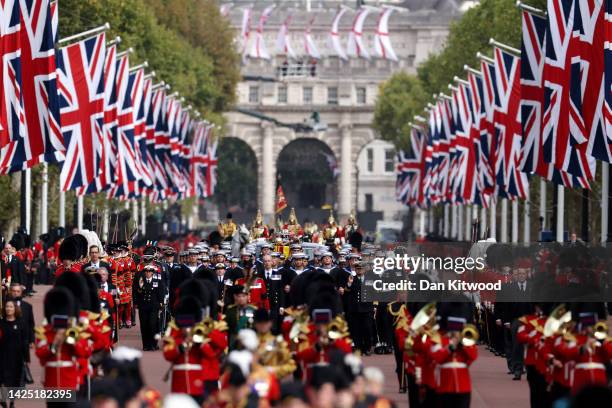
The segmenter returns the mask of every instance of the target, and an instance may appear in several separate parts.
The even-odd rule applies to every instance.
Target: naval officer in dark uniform
[[[159,314],[164,302],[164,293],[163,286],[159,280],[155,280],[153,276],[157,269],[155,265],[146,265],[143,270],[144,274],[140,276],[138,280],[134,282],[133,292],[134,296],[134,302],[138,310],[143,348],[144,351],[150,351],[158,349],[157,341],[155,340],[155,336],[159,328]]]

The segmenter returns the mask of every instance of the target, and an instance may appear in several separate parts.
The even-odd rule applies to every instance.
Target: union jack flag
[[[396,169],[396,199],[410,206],[416,206],[423,200],[422,195],[423,192],[421,182],[421,177],[423,166],[422,156],[423,138],[420,128],[412,127],[410,137],[410,149],[406,150],[400,150],[398,153],[398,161]]]
[[[520,169],[526,173],[534,173],[548,180],[567,187],[578,186],[587,187],[589,182],[581,178],[577,178],[564,171],[556,169],[553,165],[544,160],[542,133],[542,113],[544,98],[543,74],[547,19],[523,10],[522,19],[521,80],[521,119],[523,134],[523,140]]]
[[[521,156],[522,132],[520,120],[520,59],[496,47],[494,52],[497,92],[499,100],[495,108],[494,119],[497,143],[496,166],[496,181],[499,188],[500,195],[504,196],[525,198],[528,186],[528,181],[525,173],[521,172],[519,168]]]
[[[19,131],[12,134],[12,142],[2,154],[2,172],[9,172],[22,170],[43,162],[58,162],[64,160],[65,150],[59,122],[59,104],[57,95],[55,51],[54,47],[49,0],[20,0],[19,46],[20,53],[20,79],[17,74],[14,84],[19,84],[21,107],[19,114]],[[15,28],[15,15],[10,2],[5,2],[6,9],[9,13],[4,17],[9,23],[9,27]],[[17,89],[8,89],[9,92],[16,93]],[[9,47],[8,52],[19,52]],[[13,41],[6,41],[7,44],[16,45]],[[4,79],[3,86],[8,83]],[[12,94],[9,98],[17,96]]]
[[[152,153],[153,157],[157,196],[161,199],[165,198],[167,192],[169,187],[169,179],[164,166],[165,158],[168,153],[169,147],[169,143],[165,126],[165,111],[166,107],[165,102],[166,97],[164,89],[162,88],[154,91],[151,108],[149,112],[147,135],[147,142]]]
[[[213,195],[215,191],[217,183],[217,169],[218,161],[217,154],[218,140],[210,140],[213,138],[208,138],[208,142],[206,146],[205,156],[207,161],[206,178],[206,196],[204,197],[209,197]]]
[[[22,138],[23,124],[24,119],[21,113],[21,66],[20,59],[21,49],[20,44],[21,40],[20,23],[20,8],[18,0],[5,0],[0,3],[0,54],[2,58],[2,65],[0,71],[0,93],[2,97],[0,104],[0,150],[0,168],[9,168],[16,146]]]
[[[137,195],[140,195],[141,190],[151,186],[153,177],[152,172],[149,167],[146,141],[146,116],[148,109],[145,102],[145,76],[143,68],[139,68],[129,73],[128,86],[133,107],[134,127],[134,144],[136,156],[136,162],[141,179],[138,185],[139,189]]]
[[[136,189],[136,182],[142,179],[139,169],[134,134],[134,125],[133,104],[131,96],[131,90],[129,87],[129,59],[127,54],[117,57],[116,87],[117,95],[117,139],[115,143],[117,147],[117,180],[109,196],[123,199],[135,197]]]
[[[190,185],[191,189],[191,195],[197,197],[205,197],[206,191],[206,166],[207,168],[206,158],[204,154],[210,128],[204,122],[200,122],[195,125],[195,131],[191,149],[192,153],[191,160],[191,181]]]
[[[572,91],[577,93],[584,127],[580,129],[588,140],[587,155],[606,162],[612,162],[612,141],[608,139],[606,130],[604,106],[606,97],[605,90],[605,82],[604,55],[601,51],[605,46],[606,29],[605,24],[605,5],[603,0],[579,1],[575,7],[574,32],[574,38],[577,42],[578,56],[577,60],[580,67],[577,78],[572,78]],[[593,177],[595,169],[591,166]]]
[[[102,33],[93,37],[68,46],[60,50],[57,60],[58,85],[62,131],[66,149],[66,158],[63,164],[60,176],[61,188],[65,191],[87,186],[94,181],[99,169],[99,149],[96,147],[104,145],[104,66],[106,51],[106,35]]]
[[[605,112],[604,112],[606,127],[606,132],[608,139],[608,143],[612,143],[612,1],[608,0],[606,0],[605,27],[605,41],[604,45],[605,49],[605,99]]]
[[[571,0],[548,0],[548,22],[546,38],[546,55],[543,73],[544,89],[543,141],[544,159],[559,169],[581,178],[592,180],[594,176],[595,160],[586,153],[588,139],[585,130],[585,126],[581,110],[582,78],[580,73],[582,65],[577,57],[579,53],[578,39],[574,39],[575,5],[579,3]]]
[[[494,203],[496,199],[495,193],[497,189],[496,182],[497,141],[494,121],[495,113],[495,108],[499,103],[499,97],[497,91],[495,68],[495,63],[484,59],[481,62],[481,67],[483,91],[482,96],[482,103],[485,114],[481,124],[481,150],[482,154],[485,158],[483,163],[485,178],[485,192],[490,195],[490,204]]]

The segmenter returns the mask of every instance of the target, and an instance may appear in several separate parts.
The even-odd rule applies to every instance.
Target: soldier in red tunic
[[[77,359],[88,359],[92,351],[88,340],[82,331],[77,326],[77,308],[74,297],[68,289],[61,287],[50,289],[45,297],[44,304],[45,319],[41,327],[36,328],[36,354],[44,371],[43,385],[47,388],[62,388],[76,391],[80,387],[81,377]]]
[[[132,287],[134,274],[136,270],[136,265],[131,257],[128,253],[128,248],[126,244],[119,244],[109,249],[113,251],[112,258],[110,262],[112,272],[112,282],[117,288],[119,295],[118,316],[120,328],[128,328],[133,326],[132,317]]]
[[[236,280],[235,285],[243,286],[249,295],[249,303],[259,308],[264,308],[269,311],[270,309],[265,280],[255,275],[256,271],[250,260],[247,264],[244,265],[244,270],[245,276]]]

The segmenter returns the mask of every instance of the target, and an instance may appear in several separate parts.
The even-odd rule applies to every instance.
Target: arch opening
[[[299,217],[309,220],[319,221],[325,209],[335,208],[337,193],[337,185],[336,181],[339,174],[338,164],[335,155],[328,145],[319,140],[310,138],[299,138],[286,145],[279,154],[277,165],[278,180],[284,191],[289,207],[295,207]]]

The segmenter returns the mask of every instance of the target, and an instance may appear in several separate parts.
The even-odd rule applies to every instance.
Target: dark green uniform
[[[234,342],[239,331],[243,329],[252,328],[253,326],[255,310],[257,310],[257,307],[249,304],[244,307],[240,307],[235,304],[231,304],[228,308],[225,314],[225,319],[228,325],[228,337],[230,350],[234,348]]]

